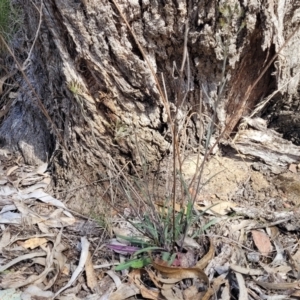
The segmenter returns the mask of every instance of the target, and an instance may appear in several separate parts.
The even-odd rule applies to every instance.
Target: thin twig
[[[23,71],[27,67],[30,62],[30,58],[34,47],[38,37],[40,30],[42,22],[42,13],[43,1],[41,0],[40,8],[39,10],[35,3],[31,0],[31,2],[38,12],[39,14],[39,20],[38,27],[36,31],[35,37],[30,49],[27,57],[23,64]]]

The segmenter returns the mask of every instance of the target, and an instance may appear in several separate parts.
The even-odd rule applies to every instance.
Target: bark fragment
[[[293,144],[289,141],[282,138],[282,135],[275,131],[267,128],[266,121],[262,119],[258,118],[254,119],[246,118],[247,124],[253,128],[239,130],[236,136],[232,145],[237,151],[260,159],[266,163],[271,166],[277,166],[282,168],[286,168],[291,163],[299,162],[300,158],[300,147]]]

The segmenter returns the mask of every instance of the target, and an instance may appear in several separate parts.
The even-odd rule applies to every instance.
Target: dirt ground
[[[290,170],[284,170],[279,174],[274,174],[269,170],[267,165],[237,156],[231,155],[231,157],[216,156],[211,158],[204,168],[203,181],[207,183],[201,192],[201,197],[207,201],[211,200],[212,202],[220,200],[225,201],[230,201],[243,206],[248,205],[270,210],[279,209],[286,207],[293,207],[297,208],[299,206],[300,184],[298,170],[298,166],[291,166]],[[185,162],[183,172],[187,179],[192,178],[195,171],[196,155],[188,158]]]
[[[41,295],[42,299],[93,299],[131,299],[116,293],[116,287],[129,282],[124,274],[113,275],[120,278],[120,282],[109,273],[120,258],[118,254],[105,246],[114,235],[115,227],[124,229],[127,225],[121,216],[116,216],[109,227],[92,217],[79,217],[86,213],[82,210],[76,213],[68,209],[70,203],[64,206],[64,199],[54,198],[49,190],[51,175],[47,170],[47,164],[37,167],[26,166],[21,159],[8,153],[0,152],[0,227],[0,299],[3,292],[29,293],[34,300],[36,295]],[[212,207],[204,215],[205,222],[217,217],[218,223],[206,231],[206,235],[214,245],[213,255],[208,262],[205,272],[214,288],[219,291],[207,299],[236,299],[243,291],[247,291],[249,299],[263,299],[271,295],[281,296],[281,299],[297,299],[298,293],[296,288],[300,263],[298,241],[300,193],[299,166],[291,165],[289,169],[279,174],[274,174],[262,163],[235,155],[224,157],[215,154],[205,166],[203,176],[205,184],[197,197],[196,208],[200,211]],[[183,174],[187,181],[191,179],[195,173],[196,157],[191,155],[184,161]],[[78,271],[77,278],[74,274],[81,261],[86,243],[90,246],[86,256],[92,255],[92,268],[88,271],[87,264]],[[142,286],[135,287],[136,291],[132,299],[146,299],[140,295]],[[37,249],[45,251],[46,261],[36,258]],[[207,251],[207,243],[203,243],[202,251]],[[40,290],[31,291],[32,285]],[[281,289],[275,287],[279,282]],[[112,295],[106,298],[102,295]],[[51,261],[57,262],[52,266]]]

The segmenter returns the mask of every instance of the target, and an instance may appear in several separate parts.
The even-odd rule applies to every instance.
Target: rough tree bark
[[[24,15],[22,28],[10,45],[20,63],[24,61],[33,45],[28,64],[24,70],[29,82],[18,72],[14,77],[19,86],[17,95],[1,123],[0,136],[2,146],[20,151],[27,163],[38,164],[42,161],[51,161],[58,186],[73,188],[86,182],[71,165],[66,149],[62,146],[55,129],[59,131],[69,152],[91,181],[106,177],[106,171],[111,157],[123,165],[129,160],[138,165],[141,161],[137,149],[141,149],[147,162],[154,166],[170,151],[170,138],[166,112],[152,73],[136,42],[134,35],[142,48],[161,82],[163,74],[169,101],[174,109],[183,94],[187,93],[187,98],[181,107],[178,115],[183,119],[202,108],[203,116],[200,120],[195,114],[191,117],[186,130],[189,148],[195,147],[208,127],[209,121],[215,113],[217,126],[214,132],[215,138],[225,129],[227,138],[235,129],[242,117],[250,114],[256,105],[275,91],[280,89],[266,107],[269,119],[280,116],[276,107],[281,103],[290,103],[289,110],[299,99],[300,88],[299,81],[300,59],[299,45],[300,31],[295,33],[256,85],[252,86],[266,66],[283,45],[300,21],[300,2],[289,0],[265,1],[247,0],[142,0],[75,0],[71,1],[55,0],[17,0],[12,3],[21,7]],[[183,58],[186,23],[189,29],[187,36],[187,63],[183,73],[183,82],[178,78]],[[92,187],[68,194],[69,197],[96,197]],[[38,95],[54,123],[47,121],[37,101]],[[216,104],[219,88],[226,77],[225,91],[221,100]],[[130,25],[131,32],[117,9],[116,2]],[[13,70],[16,66],[7,54],[8,69]],[[2,106],[7,103],[7,93],[2,94]],[[225,61],[226,71],[224,77],[221,70]],[[7,69],[0,74],[7,75]]]

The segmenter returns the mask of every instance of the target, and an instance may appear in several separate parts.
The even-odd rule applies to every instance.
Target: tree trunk
[[[185,132],[181,136],[190,150],[196,147],[201,140],[203,144],[212,119],[215,124],[214,138],[223,133],[225,139],[230,136],[243,116],[249,115],[258,104],[279,88],[278,92],[261,112],[267,111],[269,118],[278,117],[276,110],[280,103],[291,103],[290,109],[295,98],[299,103],[299,71],[300,67],[299,30],[285,43],[293,31],[299,24],[300,5],[297,1],[211,0],[207,1],[155,0],[142,1],[130,0],[83,0],[79,1],[47,0],[41,5],[39,0],[20,0],[13,3],[23,8],[23,25],[10,45],[21,65],[30,52],[29,62],[24,69],[27,81],[20,71],[13,77],[18,84],[17,96],[10,106],[9,113],[3,118],[0,129],[1,146],[20,151],[27,163],[38,164],[44,161],[50,161],[55,175],[57,187],[68,187],[65,191],[69,198],[96,198],[95,186],[71,193],[77,186],[87,184],[70,160],[69,153],[90,182],[106,178],[111,158],[125,166],[129,160],[136,165],[142,164],[140,151],[147,163],[154,167],[171,151],[170,144],[171,140],[167,112],[152,69],[155,73],[162,87],[164,82],[169,104],[176,116],[180,128],[185,120],[189,120]],[[8,53],[6,57],[8,71],[17,67]],[[8,104],[8,93],[2,93],[2,104]],[[40,104],[44,106],[52,121],[48,120]],[[272,58],[280,51],[274,63]],[[196,114],[202,108],[201,118]],[[264,70],[270,61],[271,66]],[[260,74],[264,75],[256,82]],[[9,73],[2,71],[2,76]]]

